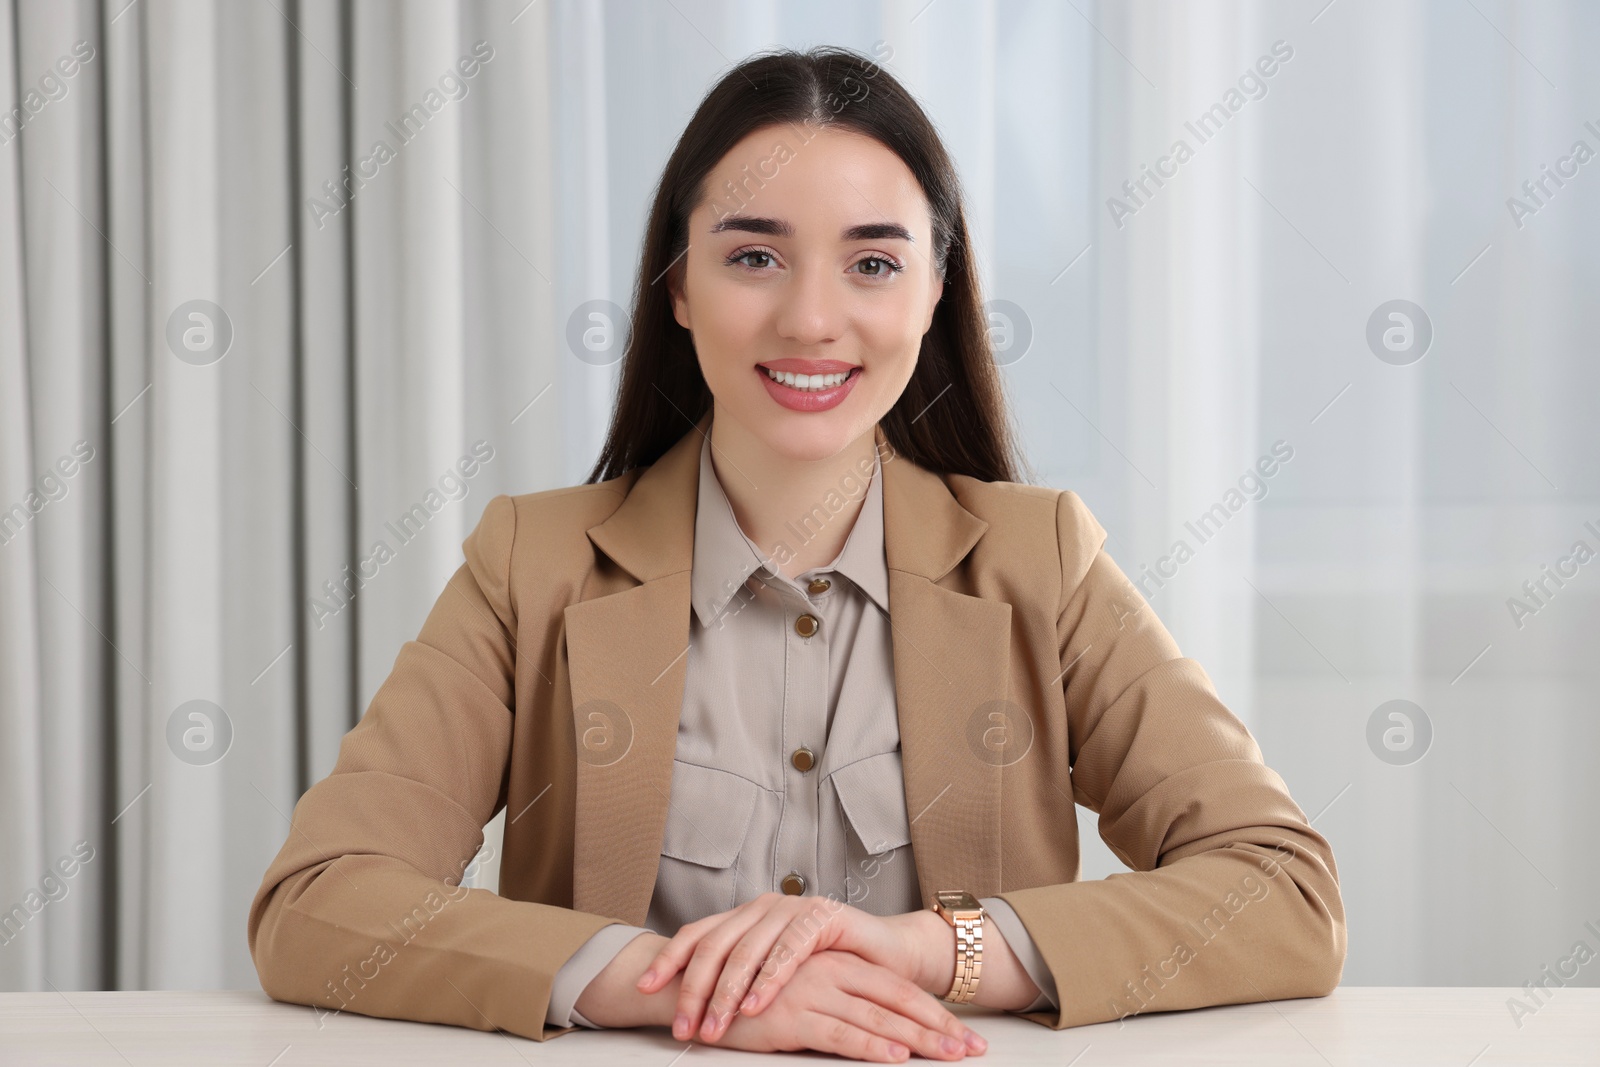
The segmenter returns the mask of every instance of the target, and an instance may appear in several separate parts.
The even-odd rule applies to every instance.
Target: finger
[[[917,1055],[932,1060],[954,1061],[964,1059],[968,1051],[964,1043],[950,1035],[922,1025],[912,1018],[860,997],[846,994],[840,1001],[827,1009],[831,1014],[885,1042],[908,1048]]]
[[[733,912],[725,913],[721,923],[701,937],[683,968],[683,978],[679,991],[673,1026],[674,1035],[683,1040],[703,1027],[705,1008],[731,950],[750,928],[760,921],[768,910],[783,899],[782,893],[764,894]],[[712,1033],[704,1033],[704,1037],[710,1038]]]
[[[755,1015],[769,1005],[804,960],[815,953],[831,947],[839,940],[839,930],[833,928],[844,920],[840,913],[847,905],[825,897],[818,897],[797,914],[772,914],[753,930],[747,939],[775,931],[762,959],[762,965],[749,985],[748,996],[744,989],[737,990],[739,1009],[744,1014]]]
[[[731,912],[714,914],[684,925],[661,948],[638,980],[637,987],[642,992],[654,992],[666,984],[688,961],[702,936],[727,917]]]
[[[981,1045],[982,1038],[940,1001],[910,980],[888,969],[851,956],[843,956],[840,961],[839,987],[854,996],[907,1018],[921,1029],[954,1040],[961,1055],[972,1049],[972,1039],[977,1038]],[[925,1041],[916,1045],[921,1054],[928,1055]]]
[[[703,1036],[714,1041],[727,1029],[736,1013],[751,1014],[749,999],[758,987],[764,991],[764,1000],[769,1002],[807,956],[822,946],[821,928],[837,908],[827,897],[787,897],[778,902],[738,940],[730,952],[708,1003]]]
[[[714,987],[707,1002],[701,1036],[714,1042],[726,1031],[759,973],[768,969],[767,961],[777,939],[787,924],[787,908],[780,907],[747,930],[731,948],[714,980]]]
[[[640,977],[637,984],[642,992],[655,992],[664,987],[672,977],[685,967],[702,939],[708,934],[749,906],[747,904],[722,912],[712,914],[682,925],[677,933],[670,938]]]
[[[805,1047],[859,1060],[875,1062],[903,1062],[909,1058],[910,1048],[903,1042],[894,1038],[888,1038],[829,1011],[807,1011],[799,1014],[797,1018],[799,1037]],[[837,1007],[837,1011],[847,1011],[842,1005]]]

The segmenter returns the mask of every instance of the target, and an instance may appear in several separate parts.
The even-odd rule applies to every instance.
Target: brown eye
[[[762,269],[770,265],[773,258],[770,253],[757,249],[753,249],[745,251],[737,252],[728,258],[727,263],[732,264],[741,264],[756,270]],[[758,265],[744,262],[752,257],[760,257],[766,261]]]
[[[859,272],[869,277],[880,278],[899,272],[903,267],[886,257],[880,256],[871,256],[857,262],[857,266],[865,268],[869,264],[876,264],[876,269],[864,269]]]

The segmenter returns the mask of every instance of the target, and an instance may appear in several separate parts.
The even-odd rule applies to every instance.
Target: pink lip
[[[845,373],[856,369],[858,365],[832,359],[808,359],[787,357],[769,361],[757,365],[777,371],[799,374],[822,374]]]
[[[844,382],[830,389],[814,392],[797,390],[773,380],[761,364],[754,368],[772,398],[781,405],[791,410],[803,412],[816,412],[828,410],[840,404],[850,392],[861,375],[859,366],[830,361],[809,361],[786,359],[766,364],[776,370],[791,370],[786,364],[809,364],[823,368],[814,371],[792,370],[791,373],[837,373],[852,372]],[[827,369],[831,364],[837,369]]]

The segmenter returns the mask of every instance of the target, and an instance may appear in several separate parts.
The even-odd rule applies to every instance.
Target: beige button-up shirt
[[[616,922],[594,934],[556,973],[546,1019],[553,1026],[595,1026],[573,1007],[585,987],[634,937],[650,930],[669,937],[684,924],[734,907],[768,891],[827,896],[884,917],[919,910],[931,903],[923,893],[912,858],[895,699],[880,467],[875,454],[870,472],[841,481],[839,495],[789,524],[792,547],[816,535],[848,496],[867,494],[845,544],[833,562],[790,579],[741,529],[712,466],[709,435],[701,443],[691,594],[696,623],[691,628],[686,681],[659,872],[644,928]],[[990,918],[1042,992],[1024,1012],[1059,1007],[1049,969],[1014,911],[999,897],[982,898]]]

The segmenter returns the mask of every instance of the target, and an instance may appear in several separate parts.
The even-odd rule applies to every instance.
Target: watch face
[[[969,891],[941,891],[937,893],[937,901],[942,908],[950,910],[978,910],[981,906],[977,900]]]

